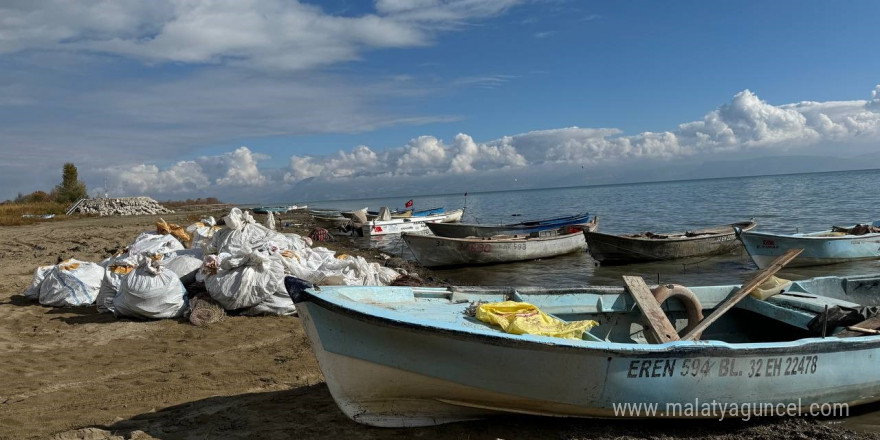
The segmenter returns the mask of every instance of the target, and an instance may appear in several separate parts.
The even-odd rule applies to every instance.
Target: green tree
[[[72,163],[65,163],[63,169],[62,181],[60,185],[57,185],[53,191],[57,202],[66,203],[74,202],[80,198],[88,197],[85,184],[78,180],[78,172],[76,166]]]

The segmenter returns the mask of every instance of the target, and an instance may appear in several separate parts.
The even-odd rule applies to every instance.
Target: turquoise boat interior
[[[577,344],[586,345],[597,342],[624,344],[651,344],[644,331],[647,321],[633,297],[622,287],[594,286],[550,289],[535,287],[462,287],[440,288],[408,287],[325,286],[309,290],[309,295],[348,309],[381,318],[413,325],[511,338],[537,338],[563,340],[529,335],[507,335],[499,327],[485,323],[468,314],[467,309],[480,302],[518,301],[533,304],[542,311],[564,321],[596,320],[599,325],[589,330]],[[825,316],[826,308],[840,307],[846,310],[880,304],[880,274],[852,277],[823,277],[786,283],[778,289],[783,291],[763,300],[748,295],[703,332],[700,340],[731,344],[784,342],[823,337],[814,320],[825,320],[825,336],[830,337],[845,328],[828,322]],[[738,285],[690,287],[704,316],[708,314],[741,286]],[[682,336],[689,322],[687,305],[674,296],[660,304],[662,309]]]

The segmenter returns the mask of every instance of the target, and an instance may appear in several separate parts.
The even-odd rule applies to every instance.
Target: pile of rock
[[[147,197],[131,197],[127,198],[96,198],[83,200],[76,208],[74,212],[82,214],[86,214],[104,216],[119,215],[123,216],[128,215],[149,215],[173,213],[174,211],[168,209],[161,205],[154,199]]]

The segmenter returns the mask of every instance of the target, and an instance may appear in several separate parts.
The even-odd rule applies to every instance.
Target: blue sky
[[[0,147],[11,160],[0,166],[0,199],[49,187],[58,181],[62,163],[73,160],[90,189],[118,195],[151,195],[164,198],[222,195],[243,201],[257,192],[279,196],[295,193],[304,180],[317,195],[322,181],[328,188],[363,187],[376,178],[425,175],[466,179],[479,188],[478,173],[497,177],[529,166],[555,173],[562,167],[673,166],[677,161],[722,160],[732,157],[803,155],[855,156],[880,150],[880,63],[873,50],[880,36],[876,21],[880,8],[878,2],[760,1],[648,1],[602,2],[551,0],[444,0],[312,1],[252,0],[225,4],[209,1],[159,0],[147,3],[118,1],[63,2],[46,0],[0,4]]]

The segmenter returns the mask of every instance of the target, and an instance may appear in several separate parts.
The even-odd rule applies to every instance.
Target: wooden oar
[[[803,252],[803,249],[790,249],[776,259],[766,268],[726,299],[708,316],[704,319],[695,327],[681,338],[683,340],[694,340],[713,323],[733,307],[755,289],[766,281],[787,264]]]

